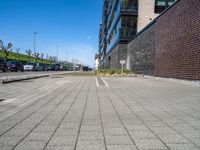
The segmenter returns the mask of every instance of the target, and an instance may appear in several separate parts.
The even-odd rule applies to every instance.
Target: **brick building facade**
[[[155,66],[154,74],[155,76],[186,79],[200,80],[200,0],[181,0],[178,2],[156,20],[156,33],[155,40],[156,44],[155,55]]]
[[[126,60],[127,49],[127,45],[130,39],[135,36],[139,32],[149,23],[162,12],[175,2],[175,0],[103,0],[102,19],[102,23],[100,24],[99,33],[99,68],[108,69],[118,69],[122,66],[119,64],[120,60]],[[122,49],[119,48],[122,47]]]
[[[179,0],[139,32],[126,44],[117,43],[113,48],[111,52],[110,50],[105,57],[102,67],[106,69],[113,68],[120,68],[120,63],[118,62],[122,59],[126,60],[126,69],[141,73],[149,74],[161,77],[176,78],[186,79],[193,80],[200,80],[200,0]]]
[[[153,75],[154,66],[155,50],[155,25],[156,27],[155,21],[148,25],[145,29],[144,29],[138,33],[138,35],[131,40],[128,45],[127,54],[127,69],[138,73],[142,73],[146,74]]]
[[[108,53],[106,57],[104,62],[101,67],[104,69],[116,68],[120,68],[121,67],[120,62],[120,60],[126,60],[127,54],[127,44],[125,44],[119,43],[121,44],[116,44],[116,45],[110,53]]]

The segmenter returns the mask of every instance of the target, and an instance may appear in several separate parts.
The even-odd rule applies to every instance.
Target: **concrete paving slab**
[[[16,150],[43,150],[44,145],[45,147],[46,141],[24,141],[18,145],[15,149]]]
[[[108,145],[107,148],[107,150],[137,150],[136,146],[132,145]]]
[[[76,149],[79,150],[104,150],[105,148],[104,142],[103,141],[91,140],[83,140],[85,141],[81,140],[79,141],[78,141]]]
[[[126,78],[104,77],[102,78],[108,86],[97,84],[95,77],[69,77],[65,78],[42,78],[28,82],[15,82],[8,84],[0,85],[0,95],[5,97],[9,101],[0,102],[0,116],[2,116],[0,120],[0,150],[28,149],[71,150],[127,150],[163,150],[183,149],[193,150],[200,149],[200,113],[199,109],[200,105],[200,96],[199,87],[192,84],[183,84],[182,82],[159,79],[138,77],[136,78]]]
[[[55,135],[51,140],[48,145],[55,145],[64,146],[62,145],[74,146],[76,141],[76,138],[78,137],[74,136],[61,136]]]
[[[68,145],[63,146],[49,145],[44,149],[47,150],[74,150],[74,146],[66,146]]]

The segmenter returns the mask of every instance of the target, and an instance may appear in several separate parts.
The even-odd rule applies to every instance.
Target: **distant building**
[[[99,35],[99,67],[104,69],[113,68],[120,68],[120,60],[127,60],[127,45],[130,39],[133,37],[142,29],[162,12],[170,5],[176,0],[103,0],[102,19],[102,24],[100,24]]]

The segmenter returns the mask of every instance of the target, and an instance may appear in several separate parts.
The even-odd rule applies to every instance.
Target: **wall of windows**
[[[137,17],[135,16],[121,16],[120,20],[119,21],[112,31],[110,35],[108,37],[107,42],[108,40],[107,45],[107,52],[115,45],[117,41],[122,40],[128,40],[136,34],[137,30]]]
[[[121,19],[120,19],[115,27],[112,31],[110,35],[108,36],[107,43],[107,52],[112,48],[119,39],[119,34],[121,26],[121,21],[122,23]]]
[[[159,14],[163,12],[166,8],[173,4],[176,0],[155,0],[155,13]]]
[[[129,39],[136,34],[137,30],[137,17],[133,16],[122,16],[121,26],[120,31],[120,39]]]
[[[129,9],[133,9],[138,7],[138,0],[121,0],[121,5],[122,9],[129,10]]]
[[[136,34],[137,22],[137,18],[138,4],[138,0],[113,0],[110,4],[112,3],[113,4],[111,8],[111,6],[109,6],[108,17],[108,23],[107,27],[108,27],[107,46],[107,52],[120,40],[127,40],[128,42],[128,39]]]

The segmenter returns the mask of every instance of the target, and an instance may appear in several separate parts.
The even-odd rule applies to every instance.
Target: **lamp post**
[[[57,64],[59,59],[58,58],[58,51],[59,45],[56,46],[57,52]]]
[[[76,70],[76,64],[77,66],[78,60],[76,59],[72,59],[72,62],[74,66],[74,75]]]
[[[33,39],[34,37],[33,41],[33,45],[34,55],[34,62],[35,60],[36,47],[36,40],[35,39],[37,32],[33,32],[33,37],[34,35]]]

